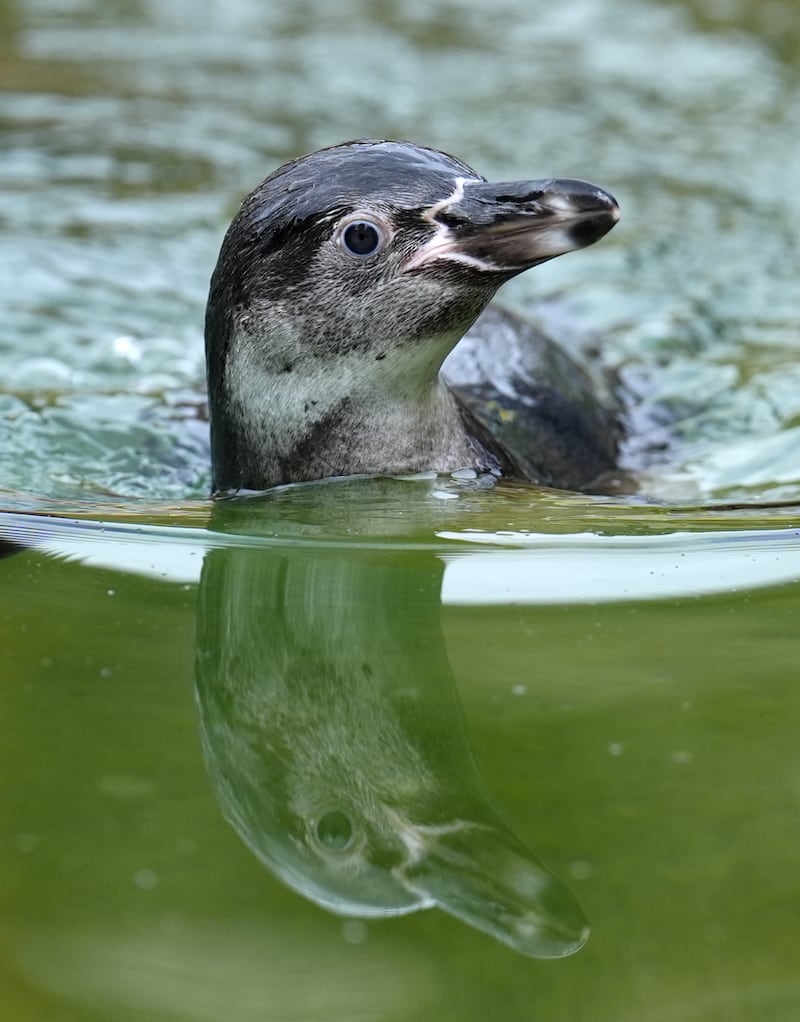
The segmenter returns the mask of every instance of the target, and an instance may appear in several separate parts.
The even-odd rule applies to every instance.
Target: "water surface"
[[[800,371],[798,367],[800,18],[793,2],[669,2],[319,3],[0,1],[0,259],[4,316],[0,325],[0,535],[29,547],[0,561],[0,614],[4,638],[0,834],[0,1001],[13,1019],[390,1019],[795,1020],[798,1012],[798,620]],[[202,313],[221,236],[241,197],[281,161],[324,144],[367,135],[403,137],[454,152],[491,177],[575,176],[597,181],[620,199],[624,220],[600,246],[545,265],[515,282],[505,297],[555,331],[588,337],[636,395],[647,428],[666,409],[663,453],[650,457],[636,496],[609,499],[505,485],[489,492],[452,479],[322,484],[212,507],[203,406]]]

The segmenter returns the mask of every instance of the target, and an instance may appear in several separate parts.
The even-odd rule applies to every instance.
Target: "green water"
[[[526,1020],[792,1022],[800,1015],[798,718],[800,714],[799,347],[800,14],[793,2],[671,2],[325,3],[0,0],[0,510],[0,537],[27,547],[0,560],[0,721],[0,1017],[15,1021],[186,1020]],[[650,450],[637,497],[613,500],[506,485],[487,492],[453,480],[366,481],[299,487],[212,508],[203,409],[202,312],[220,237],[241,196],[282,160],[321,145],[363,135],[406,137],[453,152],[494,177],[578,176],[608,187],[622,203],[623,220],[603,245],[534,270],[506,295],[551,327],[596,335],[603,358],[640,397],[640,418],[653,430],[653,407],[670,411],[661,455]]]
[[[581,532],[523,535],[499,528],[498,508],[467,499],[444,503],[412,487],[404,503],[417,521],[438,522],[427,541],[400,528],[391,544],[376,542],[375,521],[388,517],[387,495],[364,484],[335,515],[312,495],[295,501],[294,516],[268,502],[216,511],[213,532],[18,518],[13,534],[68,559],[28,550],[4,561],[0,611],[5,642],[2,858],[3,996],[14,1018],[477,1019],[498,1013],[512,1019],[795,1019],[799,1001],[796,940],[800,693],[797,675],[798,584],[800,539],[797,529],[752,529],[746,521],[715,521],[715,532],[686,532],[678,546],[666,514],[618,514],[617,528],[588,546]],[[593,934],[573,957],[536,961],[502,923],[525,864],[541,878],[541,861],[555,877],[555,899],[538,919],[556,926],[556,944],[535,935],[533,952],[564,953],[587,917]],[[448,885],[415,869],[452,908],[381,919],[376,909],[400,905],[408,892],[391,872],[403,857],[401,819],[426,841],[453,848]],[[511,555],[521,558],[528,585],[486,606],[485,560],[511,584]],[[468,511],[477,527],[493,524],[507,544],[501,550],[453,528]],[[326,822],[328,847],[309,857],[303,815]],[[466,819],[501,830],[510,855],[461,826]],[[571,528],[589,524],[593,510],[579,505],[563,509]],[[457,901],[466,889],[492,897],[467,915]],[[612,592],[585,602],[590,576],[604,576]],[[692,562],[701,562],[710,594],[698,596]],[[317,906],[323,900],[359,914],[348,921]],[[200,543],[211,544],[199,581]],[[571,588],[571,599],[552,598],[558,584]],[[531,520],[553,511],[530,504]],[[656,575],[662,598],[647,595]],[[319,542],[320,523],[336,540]]]

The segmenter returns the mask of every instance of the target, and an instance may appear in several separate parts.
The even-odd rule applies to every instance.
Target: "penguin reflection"
[[[339,914],[364,917],[387,916],[437,906],[527,955],[555,958],[576,951],[589,935],[585,919],[567,889],[536,860],[498,815],[477,773],[468,745],[440,628],[439,601],[442,565],[430,554],[295,549],[290,552],[252,549],[216,549],[207,555],[200,586],[196,678],[204,756],[223,813],[247,845],[270,870],[300,894]]]

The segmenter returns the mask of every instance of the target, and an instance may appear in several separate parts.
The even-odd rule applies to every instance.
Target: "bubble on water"
[[[592,866],[587,860],[574,860],[569,867],[569,872],[572,877],[577,880],[584,880],[589,878],[594,871]]]
[[[97,780],[97,787],[100,792],[111,797],[122,800],[132,800],[147,797],[155,791],[155,784],[148,779],[129,774],[109,774]]]
[[[341,933],[343,938],[347,943],[354,944],[361,944],[367,939],[368,933],[366,924],[361,920],[351,919],[343,922],[341,926]]]
[[[114,338],[111,345],[114,355],[126,360],[131,363],[138,363],[142,357],[142,345],[132,337],[123,335]]]
[[[157,873],[153,869],[147,868],[143,868],[134,875],[133,879],[134,885],[141,890],[148,891],[153,889],[158,886],[160,879]]]
[[[17,836],[16,841],[16,845],[19,852],[23,854],[30,854],[38,848],[40,842],[38,836],[32,833],[22,833]]]

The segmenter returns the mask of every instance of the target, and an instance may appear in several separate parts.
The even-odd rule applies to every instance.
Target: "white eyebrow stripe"
[[[480,182],[481,178],[473,177],[460,176],[455,178],[453,191],[449,195],[435,203],[427,209],[423,215],[423,219],[429,222],[433,223],[440,212],[450,206],[459,202],[463,199],[465,184],[469,182]]]
[[[439,213],[463,199],[465,186],[469,183],[483,183],[483,178],[460,176],[455,178],[453,190],[449,195],[433,204],[424,212],[422,219],[434,226],[434,233],[403,266],[403,271],[410,271],[433,259],[448,260],[466,265],[478,270],[488,272],[501,272],[504,268],[492,262],[452,249],[456,243],[448,226],[437,219]]]

